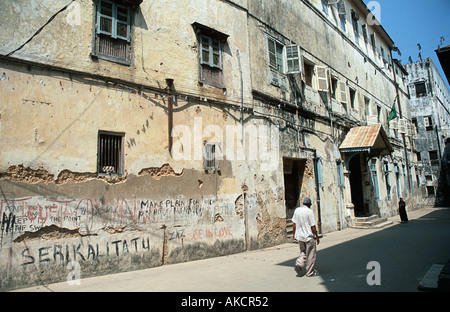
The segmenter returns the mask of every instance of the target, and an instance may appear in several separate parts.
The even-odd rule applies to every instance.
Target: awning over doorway
[[[383,128],[380,123],[375,125],[365,126],[352,128],[338,149],[343,153],[350,153],[367,152],[371,156],[389,155],[394,151]]]

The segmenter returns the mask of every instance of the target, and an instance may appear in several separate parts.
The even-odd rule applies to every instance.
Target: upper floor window
[[[285,45],[271,37],[268,37],[267,44],[268,54],[269,76],[269,80],[271,84],[284,89],[287,89],[288,83],[286,76],[286,74],[298,73],[301,71],[300,64],[300,51],[298,45]]]
[[[269,66],[280,72],[284,73],[284,45],[278,42],[271,38],[268,38],[269,61]]]
[[[424,123],[427,131],[433,130],[433,121],[431,116],[427,116],[425,117],[424,118]]]
[[[299,47],[294,45],[289,45],[291,46],[286,46],[287,65],[287,69],[288,73],[295,73],[300,72],[300,61],[299,54],[300,56]]]
[[[370,43],[375,54],[376,48],[376,39],[375,34],[371,34],[370,37]]]
[[[415,84],[416,93],[416,97],[421,97],[426,96],[427,93],[426,86],[425,82],[419,82]]]
[[[97,13],[96,26],[95,49],[93,55],[105,59],[129,65],[131,62],[131,10],[132,12],[131,6],[123,5],[118,2],[105,0],[101,0],[97,2]]]
[[[362,25],[362,32],[365,44],[366,43],[368,43],[368,38],[367,25]]]
[[[201,64],[206,65],[220,69],[222,69],[222,44],[220,40],[204,35],[200,36],[201,56]]]
[[[195,22],[193,26],[197,34],[200,49],[199,50],[200,65],[199,70],[199,81],[219,88],[224,88],[225,86],[223,71],[223,51],[227,41],[228,35],[222,33],[213,29]]]
[[[346,29],[346,10],[344,1],[339,1],[337,4],[337,9],[339,16],[341,28],[345,31]]]
[[[360,17],[358,13],[352,10],[351,17],[352,15],[352,21],[355,38],[356,43],[359,43],[359,28],[358,21]]]

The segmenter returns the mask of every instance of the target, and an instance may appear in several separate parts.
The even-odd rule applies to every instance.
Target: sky
[[[414,62],[418,61],[420,52],[423,59],[431,57],[434,63],[439,70],[442,77],[450,89],[448,82],[435,52],[441,42],[441,37],[445,37],[442,46],[446,46],[450,45],[450,0],[376,0],[379,4],[379,16],[375,10],[375,7],[368,5],[372,0],[364,0],[369,9],[373,9],[374,15],[379,17],[381,24],[399,49],[402,55],[400,56],[395,52],[393,52],[393,57],[401,60],[402,64],[408,63],[410,55]],[[422,45],[420,51],[418,44]]]

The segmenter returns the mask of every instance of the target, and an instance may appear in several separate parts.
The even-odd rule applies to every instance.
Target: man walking
[[[292,220],[294,223],[294,238],[298,241],[300,248],[300,259],[306,259],[306,276],[310,277],[318,275],[317,271],[315,271],[316,253],[316,243],[319,244],[319,239],[316,228],[316,224],[314,214],[310,208],[312,203],[310,198],[307,197],[303,199],[303,206],[296,208]],[[302,269],[301,263],[299,267],[296,264],[296,268]]]

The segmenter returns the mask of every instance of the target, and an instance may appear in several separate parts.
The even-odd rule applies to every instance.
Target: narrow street
[[[430,267],[437,262],[443,264],[450,260],[450,208],[439,208],[426,207],[408,213],[410,222],[402,225],[398,217],[389,218],[394,224],[381,229],[346,229],[342,231],[325,234],[318,247],[317,266],[320,276],[310,278],[297,276],[293,266],[298,253],[298,244],[289,243],[262,250],[247,252],[223,257],[177,264],[143,270],[83,279],[82,270],[80,285],[70,285],[66,282],[48,285],[42,285],[16,291],[49,292],[109,292],[113,291],[124,292],[337,292],[359,291],[406,292],[418,292],[418,284]],[[379,265],[379,285],[367,285],[368,275],[373,273],[373,269],[366,265],[375,260]]]

